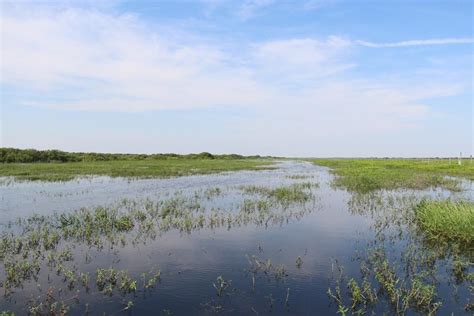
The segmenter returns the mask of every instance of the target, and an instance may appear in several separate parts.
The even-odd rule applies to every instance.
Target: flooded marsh
[[[337,184],[338,178],[328,168],[302,161],[282,161],[269,170],[252,170],[156,179],[146,179],[100,176],[76,178],[65,182],[19,181],[10,178],[1,184],[0,229],[0,310],[18,315],[118,315],[122,314],[187,315],[242,315],[387,314],[392,315],[471,314],[474,307],[474,253],[471,228],[474,193],[470,179],[458,183],[455,190],[449,190],[445,182],[428,186],[402,188],[398,185],[384,189],[355,191]],[[438,230],[440,219],[446,217],[444,204],[453,209],[450,228],[460,236]]]

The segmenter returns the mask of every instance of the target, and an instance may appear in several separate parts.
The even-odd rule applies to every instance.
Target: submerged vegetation
[[[161,272],[142,273],[142,282],[135,276],[129,275],[126,270],[119,270],[113,267],[97,267],[95,274],[80,270],[77,262],[81,260],[80,253],[85,256],[85,262],[90,265],[94,257],[90,254],[105,251],[116,251],[129,245],[134,247],[155,239],[161,234],[170,230],[178,230],[184,233],[190,233],[194,230],[223,228],[230,229],[234,226],[251,224],[267,226],[273,224],[280,225],[293,217],[302,217],[307,210],[301,204],[310,200],[311,195],[305,196],[303,200],[286,198],[284,194],[276,194],[277,198],[268,203],[270,207],[249,209],[247,200],[265,204],[269,197],[265,194],[259,195],[257,199],[245,200],[234,210],[205,209],[198,201],[209,200],[222,194],[221,189],[211,188],[187,197],[180,195],[163,200],[155,201],[147,199],[141,201],[123,200],[115,206],[90,208],[84,208],[68,213],[57,213],[47,216],[34,215],[1,225],[2,231],[0,238],[0,285],[4,292],[4,297],[9,299],[14,297],[16,290],[27,286],[33,282],[38,283],[46,277],[49,281],[54,276],[66,285],[69,292],[62,291],[53,295],[54,288],[49,288],[44,295],[28,303],[29,313],[34,315],[53,314],[65,314],[76,305],[83,306],[87,300],[84,295],[96,291],[107,296],[117,295],[126,296],[152,289],[161,277]],[[308,185],[291,186],[275,188],[268,192],[287,192],[292,196],[299,190],[304,190]],[[223,295],[231,282],[218,277],[214,285],[219,296]],[[273,267],[269,264],[265,273],[272,271],[277,279],[286,275],[283,267]],[[126,306],[127,310],[134,306],[132,300]],[[301,210],[289,208],[296,203]],[[261,262],[255,259],[256,265]],[[267,191],[262,187],[262,193]]]
[[[393,264],[388,260],[383,248],[373,250],[365,261],[361,265],[361,282],[351,277],[345,284],[342,267],[338,267],[339,275],[335,280],[334,289],[329,288],[327,293],[334,301],[338,306],[338,312],[344,315],[346,314],[361,315],[365,314],[371,311],[375,311],[377,306],[386,304],[395,315],[405,315],[408,311],[412,310],[424,315],[433,315],[441,307],[442,302],[438,300],[435,284],[423,273],[418,271],[408,276],[402,277]]]
[[[296,183],[289,186],[279,187],[275,188],[271,188],[259,186],[248,186],[242,187],[243,191],[248,194],[256,194],[267,198],[275,201],[284,205],[288,205],[292,203],[303,203],[308,201],[313,198],[312,194],[309,190],[313,187],[317,188],[319,185],[318,183],[308,182],[302,183]]]
[[[472,247],[472,202],[442,200],[430,200],[412,195],[381,192],[359,195],[354,195],[350,203],[350,208],[354,213],[369,215],[373,220],[374,239],[368,241],[355,256],[360,265],[360,275],[345,276],[344,268],[336,262],[333,274],[332,285],[328,290],[329,297],[336,303],[339,313],[346,315],[356,315],[389,311],[396,315],[406,315],[414,312],[424,315],[436,315],[446,300],[437,293],[442,278],[446,278],[455,285],[455,301],[467,311],[472,309],[472,300],[461,300],[459,293],[463,292],[468,297],[474,295],[474,275],[472,271],[474,254]]]
[[[333,183],[339,187],[343,187],[354,192],[368,192],[383,189],[424,189],[432,187],[442,187],[454,191],[460,190],[459,180],[451,177],[464,178],[474,180],[474,163],[465,158],[461,165],[458,165],[457,161],[445,159],[434,159],[430,160],[416,159],[319,159],[314,161],[315,164],[331,168],[336,177]]]

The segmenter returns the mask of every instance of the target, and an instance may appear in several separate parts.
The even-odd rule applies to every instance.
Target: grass
[[[86,246],[88,250],[98,251],[130,245],[145,244],[147,240],[154,240],[157,235],[172,229],[187,233],[205,228],[210,229],[245,225],[251,223],[268,226],[273,223],[280,224],[288,221],[293,217],[300,217],[306,212],[304,208],[287,212],[277,207],[253,208],[249,210],[246,204],[238,205],[235,213],[212,209],[207,211],[199,205],[196,194],[192,197],[177,196],[173,198],[154,202],[148,199],[137,201],[124,199],[118,205],[107,207],[83,208],[67,213],[57,213],[47,216],[33,215],[0,225],[0,286],[4,291],[4,296],[8,297],[25,284],[42,276],[49,271],[45,267],[55,271],[58,276],[63,276],[63,280],[71,290],[81,284],[87,291],[89,287],[89,275],[67,268],[79,259],[78,252],[72,250],[76,247]],[[126,294],[137,290],[137,283],[123,274],[111,269],[99,270],[95,277],[98,290],[109,295],[112,294],[115,284],[120,284],[119,290]],[[145,289],[152,288],[160,276],[155,274],[148,282],[142,281]],[[84,260],[89,264],[92,260],[87,251]]]
[[[448,314],[447,310],[441,311],[448,295],[438,281],[445,277],[456,289],[456,295],[468,295],[457,303],[467,311],[471,311],[474,306],[471,298],[474,293],[473,255],[474,251],[474,203],[460,200],[438,200],[424,199],[416,193],[381,191],[377,191],[370,194],[354,194],[349,207],[356,207],[353,213],[372,217],[373,221],[371,228],[375,234],[373,239],[369,238],[367,244],[356,250],[353,260],[360,260],[360,277],[355,277],[353,269],[347,277],[343,275],[343,269],[336,260],[339,274],[328,291],[328,295],[336,304],[335,308],[343,315],[378,314],[389,307],[394,315],[414,314],[418,313],[423,315]]]
[[[71,180],[79,176],[85,176],[96,175],[116,177],[145,178],[158,178],[165,177],[215,173],[227,171],[248,170],[253,170],[268,167],[272,162],[271,160],[259,159],[179,159],[171,160],[136,160],[81,162],[51,163],[18,163],[0,164],[0,176],[12,176],[19,180],[63,181]]]
[[[293,203],[303,203],[307,202],[314,197],[310,191],[312,187],[319,187],[318,183],[305,182],[303,183],[295,183],[291,185],[274,188],[270,188],[262,186],[256,186],[252,185],[248,186],[245,186],[241,188],[246,194],[254,194],[262,196],[277,202],[282,205],[287,206]]]
[[[333,173],[337,176],[334,183],[336,186],[346,188],[350,191],[363,193],[383,189],[399,189],[403,188],[412,189],[424,189],[432,187],[442,187],[452,191],[459,191],[460,188],[458,179],[448,178],[446,176],[455,177],[462,177],[470,180],[474,180],[474,164],[465,158],[462,165],[458,165],[456,160],[451,162],[445,159],[421,160],[423,159],[318,159],[313,161],[315,164],[331,168]]]
[[[415,217],[416,221],[424,233],[427,239],[433,242],[452,242],[460,244],[462,246],[467,246],[467,249],[474,249],[474,203],[465,201],[455,202],[449,200],[441,201],[432,201],[424,200],[419,203],[415,209]]]
[[[425,276],[426,270],[417,271],[407,276],[403,276],[403,272],[397,268],[393,262],[389,262],[384,248],[375,249],[369,250],[367,261],[361,264],[361,269],[362,279],[360,284],[356,279],[352,278],[346,282],[344,280],[342,267],[338,266],[339,276],[334,283],[334,287],[328,289],[327,294],[337,305],[339,313],[343,315],[355,315],[374,314],[377,305],[381,305],[388,304],[394,315],[405,315],[414,312],[424,315],[434,315],[443,304],[439,299],[436,291],[436,287],[430,279]]]

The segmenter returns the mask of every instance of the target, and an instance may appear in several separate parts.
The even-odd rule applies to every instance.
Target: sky
[[[199,152],[253,154],[299,157],[426,157],[473,155],[473,62],[473,2],[469,0],[390,0],[386,1],[350,0],[276,0],[114,1],[110,0],[82,1],[0,1],[0,37],[1,147],[56,149],[68,151],[143,153],[175,152],[188,153]]]

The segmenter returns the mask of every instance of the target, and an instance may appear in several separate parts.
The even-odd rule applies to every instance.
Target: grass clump
[[[461,191],[458,179],[448,178],[449,177],[462,177],[467,179],[474,180],[474,165],[470,161],[466,160],[460,165],[445,159],[426,160],[418,159],[319,159],[314,161],[315,164],[331,168],[333,173],[337,176],[334,182],[335,186],[347,188],[350,191],[364,193],[382,189],[426,189],[432,187],[441,187],[453,191]]]
[[[305,191],[311,187],[311,183],[305,183],[299,184],[300,183],[285,187],[281,187],[271,190],[269,196],[274,199],[285,204],[288,204],[292,202],[305,202],[311,199],[312,195],[310,194],[312,193]]]
[[[262,196],[267,198],[284,206],[287,206],[293,203],[304,203],[309,201],[313,198],[313,194],[310,191],[312,187],[317,187],[319,184],[309,182],[297,183],[288,186],[284,186],[275,188],[271,188],[260,186],[246,186],[241,189],[247,194],[253,194]]]
[[[416,312],[425,315],[434,315],[443,304],[438,298],[436,287],[430,279],[425,277],[426,272],[419,271],[405,275],[403,270],[398,269],[394,263],[389,261],[383,249],[379,249],[370,253],[366,262],[361,265],[361,271],[363,275],[362,284],[353,278],[346,282],[343,277],[343,268],[338,266],[339,276],[336,280],[333,288],[328,289],[327,294],[337,305],[339,314],[348,315],[350,311],[352,315],[374,314],[377,308],[383,308],[387,311],[393,311],[393,315],[404,315]]]
[[[423,200],[415,207],[415,217],[416,221],[424,233],[427,239],[434,242],[453,242],[472,250],[474,247],[474,203],[465,201],[454,202],[450,200],[440,201]]]

